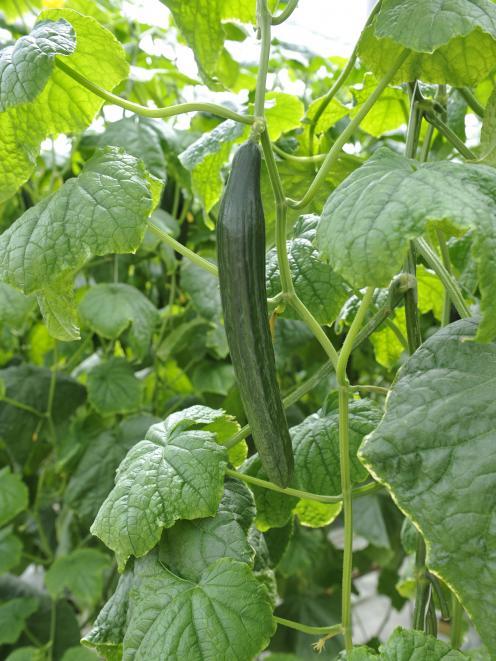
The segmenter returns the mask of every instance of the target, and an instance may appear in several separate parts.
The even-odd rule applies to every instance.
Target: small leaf
[[[4,603],[0,604],[0,645],[10,644],[14,644],[20,636],[24,628],[27,618],[37,610],[39,602],[35,597],[19,597],[10,600]]]
[[[28,507],[28,488],[17,474],[12,474],[7,466],[6,467],[0,470],[0,526],[2,526]]]
[[[159,540],[163,529],[171,527],[177,519],[190,519],[213,516],[217,510],[223,491],[223,480],[226,463],[226,450],[216,442],[214,433],[202,429],[217,421],[221,422],[227,417],[223,412],[200,406],[196,406],[170,415],[164,422],[151,426],[144,439],[137,443],[129,452],[117,471],[116,485],[103,504],[91,529],[108,547],[115,551],[121,572],[130,554],[139,558],[153,548]]]
[[[103,415],[132,412],[138,409],[141,401],[141,383],[135,376],[132,366],[123,358],[114,357],[96,366],[89,372],[87,384],[88,394],[88,400],[97,411]]]
[[[338,516],[342,509],[342,502],[327,504],[312,500],[301,499],[298,503],[294,511],[302,525],[313,528],[319,528],[331,524]]]
[[[444,580],[458,595],[485,643],[492,649],[496,644],[495,630],[486,615],[496,609],[496,545],[489,523],[494,515],[494,494],[496,490],[496,460],[493,450],[496,434],[496,412],[492,386],[496,377],[496,344],[481,344],[468,341],[478,331],[475,320],[463,320],[447,326],[431,336],[400,370],[387,401],[386,414],[377,429],[367,437],[360,451],[360,456],[368,468],[392,493],[396,503],[421,531],[427,543],[427,566]]]
[[[268,132],[272,141],[277,141],[283,133],[287,132],[300,127],[301,121],[304,114],[304,105],[300,99],[292,95],[281,92],[268,92],[265,97],[265,114]]]
[[[12,527],[8,526],[0,530],[0,574],[8,571],[16,567],[20,563],[23,546],[21,541],[12,531]],[[0,476],[0,490],[2,487],[1,475]]]
[[[326,131],[349,113],[349,109],[341,103],[335,97],[326,107],[324,111],[319,118],[315,127],[315,133],[320,134]],[[311,102],[307,110],[305,118],[309,121],[313,120],[325,97],[319,97]]]
[[[204,209],[208,213],[220,198],[223,187],[223,183],[220,172],[222,167],[228,160],[231,149],[234,143],[241,141],[246,132],[246,126],[232,120],[225,120],[210,132],[203,135],[179,155],[179,160],[184,167],[191,172],[193,190],[200,200]]]
[[[81,642],[88,647],[92,647],[109,661],[122,661],[122,644],[127,627],[129,600],[129,594],[132,587],[134,578],[132,570],[126,570],[120,577],[114,593],[103,607],[96,619],[90,632],[85,635]]]
[[[336,410],[326,415],[321,411],[308,417],[302,423],[290,429],[295,460],[295,473],[293,485],[303,490],[324,495],[339,495],[341,491],[339,448],[339,414]],[[351,469],[350,474],[353,483],[363,482],[367,477],[367,473],[356,457],[357,450],[364,436],[375,428],[379,422],[381,415],[379,410],[367,400],[351,402],[349,409],[349,437]]]
[[[341,308],[349,294],[349,289],[341,277],[335,272],[331,266],[323,261],[313,244],[319,219],[315,216],[302,216],[295,227],[294,239],[286,243],[286,247],[292,276],[296,292],[304,304],[321,324],[330,324],[335,320]],[[280,275],[276,249],[272,249],[267,255],[267,295],[272,298],[281,290]],[[295,319],[299,318],[290,306],[286,306],[283,317]],[[305,224],[305,219],[316,219],[309,230],[309,223]],[[299,235],[300,226],[305,232],[304,236]]]
[[[190,297],[195,310],[206,319],[219,322],[222,315],[222,311],[218,279],[214,275],[187,259],[181,261],[180,273],[181,277],[181,286]]]
[[[136,288],[124,283],[102,283],[91,286],[79,305],[79,310],[82,321],[88,325],[92,331],[105,338],[113,340],[119,338],[124,331],[128,330],[128,337],[130,345],[139,358],[143,358],[148,350],[154,330],[159,318],[158,312],[154,305]]]
[[[110,557],[94,549],[78,549],[66,555],[58,557],[49,568],[45,576],[46,587],[54,599],[62,595],[66,587],[82,606],[90,607],[96,604],[101,596],[103,588],[103,575],[110,565]]]
[[[218,560],[205,570],[197,582],[185,581],[166,570],[157,560],[154,553],[136,563],[135,576],[139,583],[139,591],[132,591],[129,626],[124,640],[124,661],[131,661],[138,658],[201,659],[205,661],[216,661],[221,658],[246,659],[256,657],[268,644],[274,629],[271,606],[266,589],[252,573],[247,565],[228,558]]]

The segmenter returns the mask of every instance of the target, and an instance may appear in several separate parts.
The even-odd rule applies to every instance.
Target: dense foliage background
[[[115,589],[129,552],[117,548],[117,556],[89,530],[112,487],[119,464],[154,424],[197,404],[226,412],[201,421],[226,443],[246,422],[226,344],[215,265],[215,227],[220,199],[234,149],[250,135],[250,126],[206,111],[161,118],[134,113],[132,103],[155,109],[186,102],[214,100],[233,112],[252,115],[258,68],[254,2],[182,2],[163,0],[171,12],[167,28],[148,23],[133,4],[112,0],[0,0],[0,47],[7,48],[33,30],[35,20],[68,21],[77,33],[76,51],[69,32],[57,34],[55,53],[88,79],[130,102],[127,110],[103,99],[54,68],[18,51],[19,66],[39,66],[31,81],[37,92],[2,82],[0,64],[0,242],[0,472],[0,657],[11,660],[91,661],[101,654],[121,658],[125,613],[111,614],[115,637],[92,625]],[[370,478],[355,454],[364,436],[373,431],[382,417],[385,393],[409,353],[404,302],[385,286],[381,264],[402,261],[402,248],[391,243],[379,260],[360,262],[351,246],[334,248],[359,270],[335,269],[317,253],[315,238],[322,208],[332,192],[371,157],[386,172],[404,152],[411,97],[406,78],[389,84],[349,140],[313,200],[301,210],[289,209],[288,251],[297,293],[339,349],[362,298],[359,272],[375,274],[383,286],[376,289],[370,315],[385,311],[383,324],[354,350],[347,373],[351,384],[373,386],[350,406],[351,478],[356,486]],[[175,532],[161,537],[159,557],[178,576],[196,579],[204,562],[226,556],[254,565],[254,574],[269,587],[277,617],[318,628],[340,623],[343,533],[340,502],[326,504],[285,495],[230,479],[214,524],[193,526],[179,512],[160,512]],[[327,57],[313,53],[311,44],[281,42],[274,27],[265,107],[267,124],[285,193],[294,201],[303,198],[327,152],[367,101],[388,65],[370,30],[343,86],[322,112],[322,100],[347,65],[329,46]],[[496,51],[496,15],[493,11],[491,27],[449,26],[455,36],[430,50],[450,48],[450,57],[416,55],[416,76],[428,80],[416,89],[430,112],[437,111],[451,135],[423,122],[418,157],[431,163],[460,162],[460,143],[488,167],[494,164],[494,55]],[[336,497],[341,494],[336,381],[321,344],[290,307],[269,306],[281,393],[286,396],[303,384],[303,394],[286,409],[293,436],[300,490]],[[408,627],[416,587],[415,530],[384,488],[354,500],[354,641],[376,651],[398,623]],[[485,311],[485,340],[495,337],[489,290],[480,286],[479,257],[471,253],[478,229],[465,229],[485,204],[477,193],[458,193],[466,181],[440,169],[426,172],[424,187],[435,176],[444,209],[424,207],[406,234],[438,241],[434,226],[420,227],[420,218],[449,220],[442,228],[448,261],[472,312]],[[425,340],[458,315],[428,261],[421,256],[416,273],[421,334]],[[273,660],[313,659],[319,635],[279,625],[267,644]],[[270,299],[281,291],[275,244],[275,203],[266,168],[262,170],[262,192],[267,228],[267,286]],[[264,478],[250,437],[228,450],[231,466],[248,475]],[[432,611],[441,638],[450,639],[450,624],[443,621],[452,598],[444,582],[433,580]],[[333,212],[364,220],[363,209],[339,207],[354,193],[342,188]],[[187,44],[194,49],[199,74],[186,76],[179,65]],[[25,213],[31,243],[23,244],[8,230]],[[344,644],[335,636],[319,649],[321,659],[335,659]],[[468,650],[481,642],[465,615],[460,626]],[[494,591],[494,582],[474,570],[475,592]],[[494,600],[487,603],[484,630],[495,626]],[[461,22],[470,23],[465,5],[485,4],[458,1]],[[440,659],[436,651],[400,659]],[[479,109],[487,103],[481,147]],[[310,0],[302,0],[294,16],[312,9]],[[493,652],[479,649],[471,658],[488,660]],[[494,353],[472,366],[479,375]],[[482,553],[494,558],[494,539]],[[95,650],[78,644],[87,635]],[[386,193],[394,204],[395,184]],[[412,187],[411,200],[423,197]],[[179,489],[174,498],[188,500]]]

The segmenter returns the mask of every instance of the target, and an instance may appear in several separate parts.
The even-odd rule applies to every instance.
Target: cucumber
[[[265,278],[265,224],[260,189],[261,154],[258,146],[251,140],[240,146],[233,160],[232,169],[221,202],[217,227],[217,243],[220,289],[226,334],[236,378],[245,412],[262,465],[270,480],[281,487],[286,487],[291,479],[294,464],[292,446],[280,393],[277,382],[274,353],[268,319]]]

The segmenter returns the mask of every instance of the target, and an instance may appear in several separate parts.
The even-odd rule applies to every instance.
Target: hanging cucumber
[[[218,261],[220,288],[226,333],[232,361],[243,405],[262,464],[270,480],[283,488],[289,484],[293,469],[293,457],[291,441],[276,377],[275,360],[268,320],[265,279],[265,224],[260,191],[261,154],[257,144],[249,140],[239,148],[233,160],[232,170],[221,203],[217,228]]]

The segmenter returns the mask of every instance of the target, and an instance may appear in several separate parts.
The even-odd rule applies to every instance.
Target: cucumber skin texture
[[[276,376],[275,359],[268,319],[265,278],[265,224],[260,189],[261,154],[257,145],[251,140],[240,146],[233,159],[232,170],[221,202],[217,227],[217,246],[220,289],[226,333],[232,361],[242,401],[262,465],[270,480],[281,487],[286,487],[291,479],[294,466],[292,445]]]

